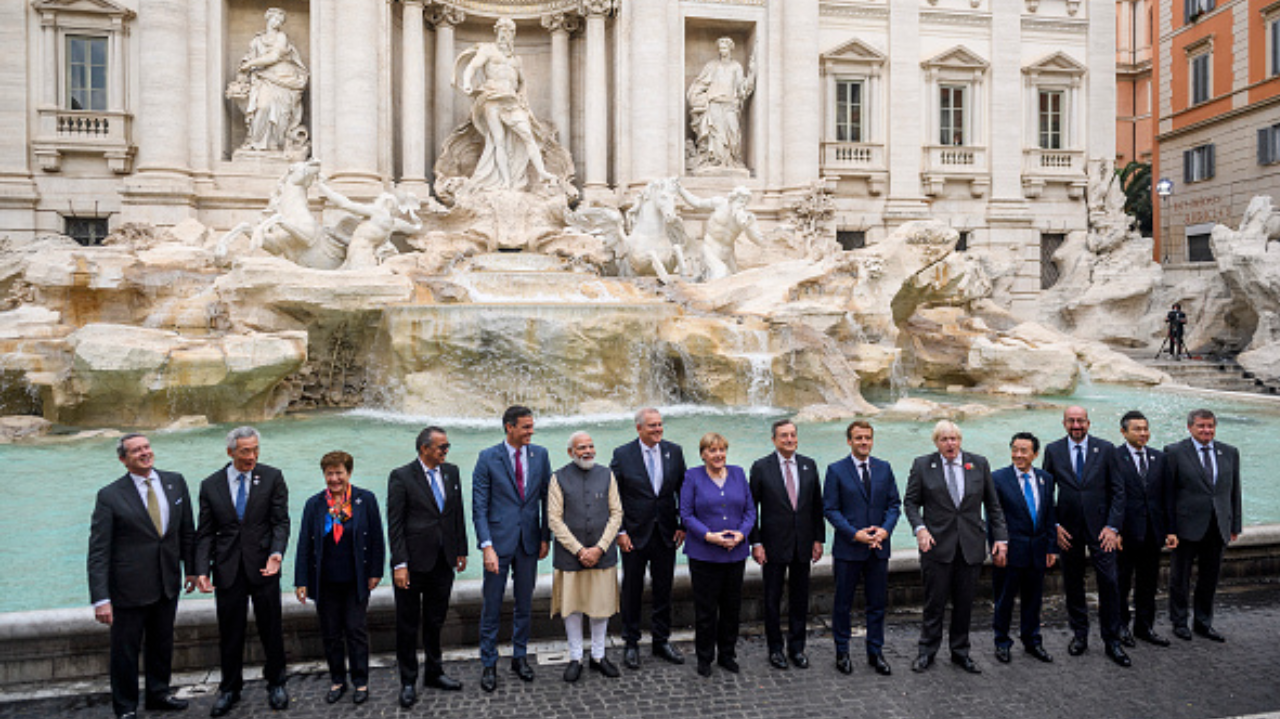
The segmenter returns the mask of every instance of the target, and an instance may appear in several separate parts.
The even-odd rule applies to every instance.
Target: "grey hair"
[[[657,408],[653,407],[644,407],[637,411],[635,415],[635,425],[638,427],[642,425],[645,417],[649,414],[657,414],[661,417],[661,414]]]
[[[260,434],[256,429],[250,426],[241,426],[230,431],[227,436],[227,450],[235,450],[239,439],[254,439],[260,441]]]
[[[582,429],[571,434],[568,439],[568,449],[573,450],[577,440],[581,437],[586,437],[587,439],[591,439],[590,434]]]
[[[1187,420],[1187,426],[1190,427],[1198,420],[1212,420],[1216,423],[1216,416],[1212,411],[1206,408],[1198,408],[1188,413]]]
[[[949,420],[944,419],[937,422],[932,433],[932,441],[936,442],[944,433],[954,433],[957,439],[962,439],[962,433],[958,425]]]
[[[124,459],[127,455],[128,451],[125,445],[130,440],[137,438],[145,438],[145,435],[141,433],[127,433],[119,438],[116,445],[117,454],[119,459]]]

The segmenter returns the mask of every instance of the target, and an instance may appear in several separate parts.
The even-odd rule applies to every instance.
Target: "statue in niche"
[[[416,213],[422,204],[411,194],[401,195],[391,192],[383,192],[371,203],[366,204],[353,201],[328,187],[322,180],[316,183],[320,194],[339,208],[358,218],[359,224],[352,233],[347,247],[345,260],[338,269],[343,270],[358,270],[374,268],[399,252],[391,241],[392,234],[396,232],[415,234],[424,226]],[[409,218],[403,220],[399,215]]]
[[[245,115],[247,136],[237,154],[258,154],[284,157],[296,160],[305,158],[309,151],[309,137],[307,129],[302,125],[303,115],[302,95],[309,81],[309,72],[296,49],[281,28],[286,20],[285,10],[270,7],[265,13],[266,29],[255,36],[249,50],[240,63],[236,78],[227,87],[226,96],[235,101]]]
[[[752,196],[750,190],[740,186],[731,191],[728,197],[699,198],[691,194],[678,182],[676,186],[682,199],[693,208],[712,211],[705,224],[703,237],[700,242],[689,248],[688,254],[691,260],[702,264],[697,270],[697,278],[706,281],[721,279],[738,273],[735,248],[736,239],[743,235],[758,246],[765,247],[765,241],[760,231],[755,215],[746,209]]]
[[[691,171],[744,170],[741,122],[742,109],[754,90],[756,77],[756,58],[753,50],[747,72],[731,55],[735,45],[731,38],[723,37],[716,41],[719,57],[707,63],[689,88],[687,94],[690,111],[691,127],[696,140],[692,149]]]
[[[502,18],[495,23],[496,42],[479,44],[463,52],[456,61],[453,83],[472,99],[471,122],[455,132],[446,143],[444,155],[450,154],[450,144],[473,130],[483,139],[483,149],[470,175],[468,189],[475,190],[493,188],[525,190],[532,180],[556,186],[561,184],[562,178],[548,171],[543,155],[543,147],[553,142],[551,133],[533,114],[528,103],[522,61],[514,52],[515,23],[508,18]],[[460,79],[456,70],[466,62]],[[475,84],[477,73],[483,76],[479,85]]]

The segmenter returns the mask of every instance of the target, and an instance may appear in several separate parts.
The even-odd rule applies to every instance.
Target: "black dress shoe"
[[[582,672],[582,666],[580,660],[571,660],[565,670],[563,676],[564,681],[571,683],[578,681]]]
[[[789,668],[789,664],[784,654],[779,651],[769,653],[769,661],[770,665],[779,670],[786,670]]]
[[[369,696],[368,688],[358,688],[353,691],[353,704],[360,705],[367,701]]]
[[[916,673],[921,673],[927,671],[933,663],[934,659],[934,655],[919,655],[912,665],[912,671]]]
[[[1153,631],[1145,631],[1143,632],[1138,632],[1134,634],[1135,638],[1155,646],[1166,647],[1170,646],[1170,641],[1166,638],[1157,634]]]
[[[740,669],[739,665],[734,657],[726,656],[722,656],[717,659],[717,664],[728,672],[736,674],[739,673]]]
[[[881,653],[868,655],[868,664],[873,667],[876,672],[883,676],[889,676],[892,672],[890,666]]]
[[[240,694],[237,690],[236,692],[221,692],[212,706],[210,714],[211,717],[218,717],[225,716],[240,699]]]
[[[632,645],[627,645],[624,650],[624,656],[623,660],[626,667],[633,670],[639,669],[640,665],[638,646]]]
[[[1073,637],[1068,647],[1068,653],[1072,656],[1079,656],[1085,653],[1088,647],[1088,642],[1086,638],[1076,636],[1078,637]]]
[[[1189,641],[1192,639],[1192,633],[1186,626],[1178,626],[1173,629],[1174,636],[1182,640]]]
[[[838,671],[847,675],[852,674],[853,670],[852,662],[848,653],[838,653],[836,656],[835,665]]]
[[[483,691],[490,693],[496,690],[497,684],[497,676],[496,667],[488,666],[483,668],[480,684]]]
[[[1007,664],[1011,662],[1011,652],[1009,646],[997,646],[995,649],[995,657],[999,662]]]
[[[399,705],[403,708],[410,708],[417,702],[417,696],[415,688],[412,683],[407,685],[403,685],[399,695]]]
[[[711,664],[708,662],[699,661],[697,664],[697,674],[703,677],[710,677],[712,674]]]
[[[430,687],[447,691],[460,691],[463,687],[461,682],[445,674],[442,673],[434,676],[429,676],[424,679],[424,687]]]
[[[1032,644],[1025,647],[1026,653],[1032,656],[1036,659],[1042,662],[1049,663],[1053,662],[1053,658],[1044,648],[1042,644]]]
[[[151,711],[182,711],[187,709],[190,703],[186,700],[180,699],[172,695],[168,695],[160,698],[146,700],[145,706],[146,710]]]
[[[274,686],[268,687],[268,704],[272,710],[279,711],[287,709],[289,705],[289,696],[286,688],[283,684]]]
[[[981,669],[972,658],[966,655],[962,655],[952,654],[950,662],[959,667],[969,674],[981,674]]]
[[[1127,627],[1122,627],[1119,633],[1119,641],[1124,647],[1131,648],[1136,647],[1136,641],[1133,635]]]
[[[527,657],[514,657],[511,663],[511,670],[518,675],[521,680],[527,682],[532,682],[535,677],[534,673],[527,661]]]
[[[671,663],[679,665],[684,664],[684,658],[681,652],[673,645],[668,642],[662,642],[653,644],[653,654]]]
[[[1226,640],[1224,636],[1219,633],[1210,626],[1199,625],[1195,625],[1194,630],[1195,634],[1219,643],[1224,643]]]
[[[616,678],[620,677],[620,673],[616,666],[605,657],[603,657],[598,660],[593,657],[589,661],[589,668],[600,673],[607,678]]]
[[[1128,668],[1132,665],[1132,661],[1124,651],[1119,641],[1112,641],[1107,644],[1105,650],[1106,656],[1119,666]]]
[[[346,683],[330,688],[325,697],[326,704],[336,704],[344,695],[347,689]]]
[[[790,660],[791,664],[800,669],[807,669],[809,665],[809,662],[806,655],[802,652],[793,652],[790,656]]]

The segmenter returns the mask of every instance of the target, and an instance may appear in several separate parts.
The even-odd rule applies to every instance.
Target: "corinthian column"
[[[578,22],[574,16],[563,13],[558,13],[542,17],[541,25],[550,32],[552,44],[551,71],[551,119],[558,132],[560,144],[568,149],[572,141],[571,126],[570,88],[571,84],[569,39]]]
[[[465,20],[465,14],[453,7],[436,5],[432,6],[430,18],[435,28],[436,38],[434,115],[435,119],[435,151],[439,152],[447,138],[454,128],[454,96],[457,91],[452,86],[452,69],[456,58],[454,35],[454,27]]]
[[[585,121],[584,125],[586,165],[584,188],[588,199],[608,194],[608,96],[605,21],[616,9],[617,0],[583,0],[581,10],[586,19],[586,44]]]
[[[402,41],[402,64],[401,87],[402,98],[401,147],[402,151],[401,166],[402,181],[408,183],[423,183],[426,179],[426,72],[424,18],[424,0],[403,0],[402,7],[403,30]]]
[[[366,0],[334,0],[339,38],[336,49],[335,68],[338,106],[335,110],[336,143],[333,152],[335,163],[333,169],[333,179],[381,182],[378,165],[380,129],[379,102],[379,62],[380,4]]]
[[[137,16],[140,79],[138,85],[146,90],[140,93],[135,135],[138,142],[138,174],[188,175],[189,171],[189,141],[185,100],[190,82],[189,71],[189,0],[141,0]]]

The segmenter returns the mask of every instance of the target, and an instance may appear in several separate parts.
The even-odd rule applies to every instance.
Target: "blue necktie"
[[[658,480],[655,458],[656,450],[645,450],[646,464],[655,495],[660,492],[660,486],[657,481]]]
[[[244,517],[247,497],[246,476],[244,473],[240,473],[237,478],[238,484],[238,488],[235,503],[235,509],[238,520],[243,521]]]
[[[1076,478],[1079,483],[1083,483],[1083,472],[1085,463],[1082,445],[1077,444],[1075,447],[1075,460],[1076,464],[1075,471]]]
[[[1032,518],[1034,528],[1038,525],[1037,511],[1034,492],[1032,487],[1030,475],[1026,473],[1022,474],[1024,496]]]
[[[436,470],[428,470],[428,476],[430,485],[439,509],[439,510],[443,512],[445,499],[442,491],[437,482],[436,475]]]

